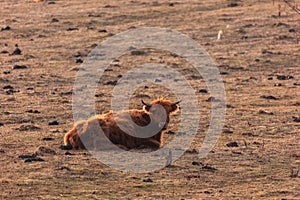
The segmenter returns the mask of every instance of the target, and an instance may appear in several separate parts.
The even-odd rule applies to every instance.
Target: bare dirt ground
[[[0,199],[300,199],[300,181],[299,177],[300,163],[300,47],[296,36],[300,37],[300,15],[282,4],[281,17],[278,16],[278,1],[251,1],[179,1],[173,2],[162,0],[153,2],[142,0],[83,1],[77,0],[44,2],[0,0],[0,131]],[[157,62],[171,66],[183,74],[195,89],[201,110],[201,120],[198,132],[188,152],[170,166],[159,171],[141,174],[117,171],[106,166],[95,159],[85,150],[60,150],[64,134],[73,126],[72,107],[72,90],[74,81],[81,62],[95,46],[111,36],[126,30],[143,26],[170,28],[181,32],[192,38],[205,48],[216,63],[222,75],[226,89],[227,107],[226,122],[221,136],[212,152],[205,158],[199,160],[197,151],[200,147],[209,125],[210,113],[209,91],[205,93],[206,86],[200,75],[183,59],[166,52],[155,50],[142,50],[143,53],[128,53],[117,60],[107,71],[101,80],[95,98],[98,112],[102,113],[110,110],[111,92],[120,75],[130,68],[148,62]],[[131,107],[141,108],[140,98],[150,101],[160,96],[167,96],[176,101],[173,92],[150,84],[147,88],[138,88],[131,100]],[[175,115],[169,127],[175,134],[166,134],[166,141],[176,137],[176,123],[179,117]],[[217,33],[223,31],[222,39],[217,41]],[[14,51],[17,43],[21,52]]]

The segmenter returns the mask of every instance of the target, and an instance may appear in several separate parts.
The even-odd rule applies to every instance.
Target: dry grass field
[[[257,1],[227,0],[188,1],[104,0],[99,1],[61,0],[36,2],[32,0],[0,0],[0,189],[0,199],[180,199],[300,199],[300,41],[300,16],[281,1],[276,1],[274,6],[270,0]],[[170,166],[158,171],[142,174],[118,171],[108,167],[92,157],[88,151],[80,150],[62,150],[63,136],[73,126],[72,103],[72,90],[77,71],[92,49],[103,41],[118,33],[140,27],[159,27],[173,29],[187,35],[201,45],[211,56],[220,70],[226,90],[226,122],[221,136],[212,152],[200,160],[197,153],[208,130],[211,113],[210,92],[205,93],[206,85],[202,78],[187,61],[168,52],[146,48],[139,53],[127,53],[114,62],[101,78],[95,98],[98,113],[110,111],[110,101],[115,81],[130,68],[146,63],[154,62],[171,66],[185,76],[195,90],[201,110],[199,130],[188,151]],[[172,91],[151,84],[146,88],[138,88],[131,98],[131,108],[142,108],[141,98],[148,102],[163,95],[176,100]],[[167,142],[177,135],[177,125],[180,115],[175,115],[169,127],[175,133],[166,135]],[[219,30],[223,31],[222,39],[216,40]],[[278,3],[281,3],[281,16],[278,16]]]

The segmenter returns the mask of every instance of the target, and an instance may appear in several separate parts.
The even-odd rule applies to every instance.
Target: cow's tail
[[[75,135],[77,131],[76,128],[76,126],[74,126],[70,131],[65,134],[64,139],[64,145],[68,146],[72,146],[70,141],[70,137]]]

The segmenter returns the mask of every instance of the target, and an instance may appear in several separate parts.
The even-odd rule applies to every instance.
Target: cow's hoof
[[[72,148],[72,146],[70,145],[62,145],[61,144],[60,149],[65,150],[71,150]]]

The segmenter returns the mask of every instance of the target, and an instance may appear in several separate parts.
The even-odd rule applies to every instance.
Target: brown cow
[[[134,109],[127,111],[122,111],[115,113],[109,112],[105,114],[95,116],[85,121],[81,121],[74,125],[74,127],[64,136],[64,144],[68,147],[79,149],[86,149],[81,139],[84,139],[85,143],[89,148],[96,149],[98,147],[106,150],[105,145],[109,142],[104,140],[102,134],[102,138],[99,131],[100,126],[107,138],[113,143],[121,147],[129,149],[144,147],[157,149],[163,145],[163,138],[170,120],[170,115],[176,113],[179,109],[178,104],[180,101],[173,103],[169,100],[161,98],[153,101],[149,105],[142,100],[143,105],[143,110]],[[144,127],[150,124],[152,118],[153,122],[151,123],[152,127],[149,131],[157,130],[157,132],[153,133],[151,137],[138,137],[141,131],[141,127]],[[135,125],[127,120],[132,120],[137,125]],[[128,119],[128,112],[132,119]],[[117,123],[122,126],[123,131],[117,124]],[[144,129],[147,133],[147,129]],[[124,126],[126,130],[124,131]],[[143,134],[148,134],[144,132]]]

